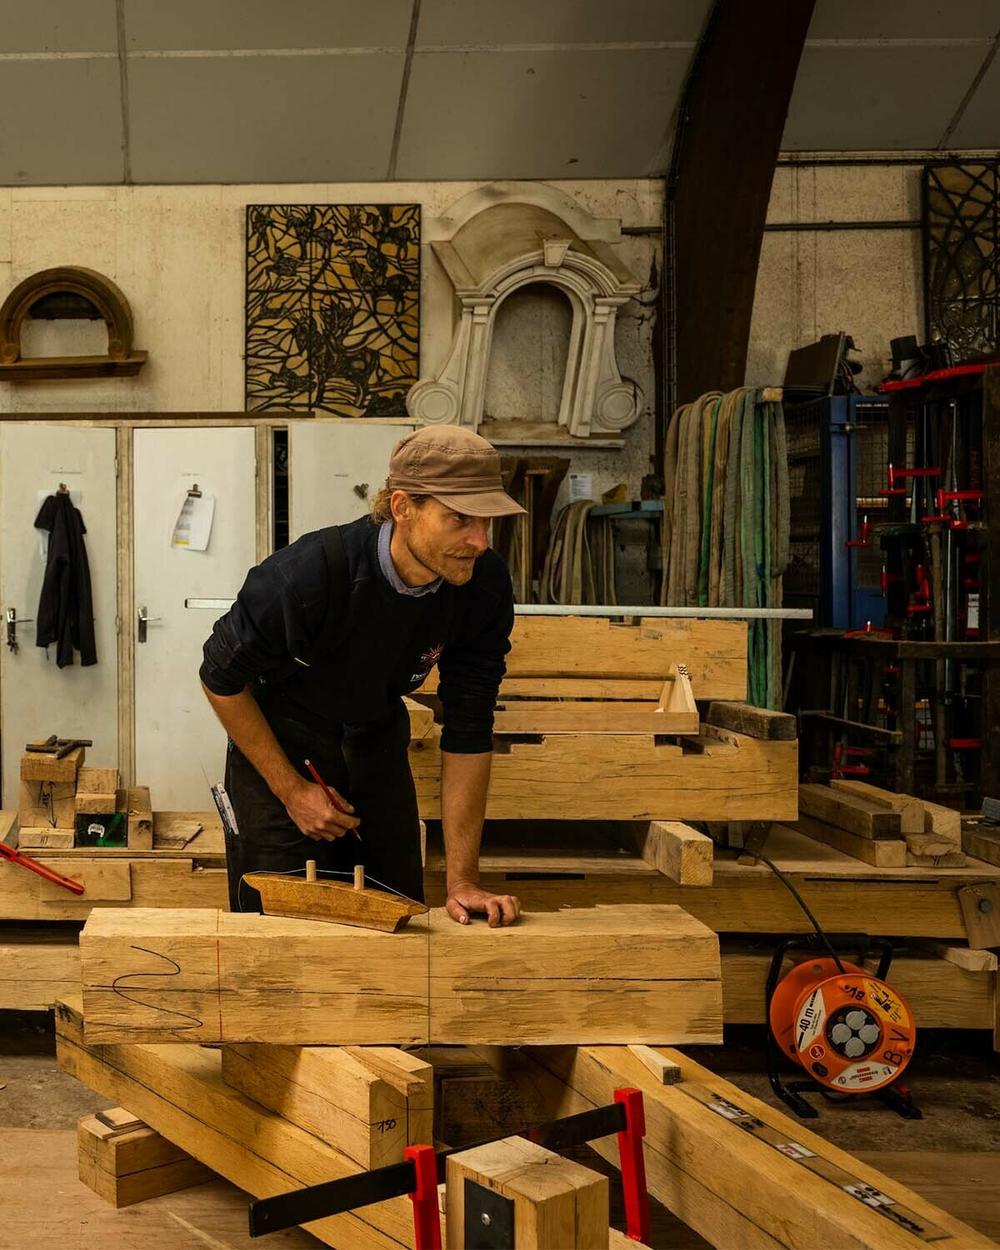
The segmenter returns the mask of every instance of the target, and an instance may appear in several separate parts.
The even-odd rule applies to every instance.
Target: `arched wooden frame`
[[[19,380],[113,376],[134,376],[146,361],[148,353],[132,349],[133,329],[131,310],[127,299],[118,287],[105,276],[85,268],[66,266],[41,271],[25,279],[12,290],[0,308],[0,377],[15,377]],[[33,307],[43,298],[53,294],[72,294],[87,300],[105,322],[108,330],[108,353],[103,356],[54,357],[22,357],[20,340],[23,323]]]

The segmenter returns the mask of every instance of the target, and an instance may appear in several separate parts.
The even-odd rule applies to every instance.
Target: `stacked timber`
[[[797,748],[794,718],[747,707],[746,622],[648,617],[628,624],[593,618],[517,617],[495,718],[493,758],[487,817],[494,820],[686,820],[793,819],[796,813]],[[440,728],[424,706],[411,712],[411,763],[422,817],[440,817]],[[437,675],[432,675],[415,699],[433,702]],[[700,719],[697,702],[712,704],[708,716]]]
[[[955,1250],[983,1250],[993,1243],[902,1184],[835,1146],[676,1051],[621,1046],[536,1047],[498,1053],[462,1051],[485,1074],[492,1059],[493,1112],[484,1136],[506,1137],[525,1127],[523,1109],[537,1122],[607,1105],[621,1085],[641,1089],[645,1105],[645,1163],[649,1191],[663,1206],[721,1250],[812,1250],[819,1245],[878,1250],[942,1241]],[[95,1045],[85,1037],[79,999],[58,1004],[57,1052],[61,1068],[125,1108],[164,1139],[258,1198],[359,1174],[379,1147],[380,1123],[373,1116],[410,1117],[410,1132],[398,1135],[390,1159],[414,1132],[425,1133],[429,1071],[420,1057],[387,1050],[364,1072],[369,1052],[315,1054],[306,1048]],[[407,1198],[396,1198],[308,1224],[308,1231],[325,1244],[355,1250],[397,1250],[414,1245],[411,1207]],[[539,1164],[541,1181],[563,1173],[564,1160],[536,1158],[523,1144],[490,1146],[474,1172],[518,1203],[530,1165]],[[459,1247],[462,1183],[473,1160],[471,1151],[453,1157],[445,1208],[456,1224],[446,1228],[447,1246]],[[477,1124],[478,1089],[452,1080],[445,1091],[451,1100],[464,1100],[441,1120],[455,1127]],[[576,1235],[593,1220],[571,1219],[572,1233],[561,1241],[524,1243],[576,1248],[623,1244],[612,1231],[607,1241]],[[571,1177],[576,1210],[593,1181],[580,1170]],[[240,1063],[257,1067],[253,1097],[247,1097],[248,1077],[231,1066],[235,1051]],[[617,1144],[613,1136],[593,1143],[600,1154],[617,1166]],[[382,1102],[370,1092],[380,1081],[391,1088],[394,1101]]]
[[[799,787],[799,818],[793,827],[810,837],[876,867],[897,868],[905,867],[960,868],[966,866],[966,856],[963,850],[960,812],[912,796],[895,794],[864,782],[846,779],[834,779],[829,786],[808,784]]]

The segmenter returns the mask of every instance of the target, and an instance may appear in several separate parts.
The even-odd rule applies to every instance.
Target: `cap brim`
[[[526,514],[526,509],[502,490],[480,492],[454,495],[436,494],[431,496],[447,507],[465,515],[488,518]]]

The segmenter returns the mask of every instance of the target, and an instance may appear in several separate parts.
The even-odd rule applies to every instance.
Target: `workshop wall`
[[[864,366],[859,383],[865,390],[882,379],[891,367],[890,338],[914,333],[923,342],[922,241],[920,227],[920,165],[883,165],[863,164],[828,166],[800,165],[777,168],[768,210],[768,225],[780,224],[908,221],[912,228],[770,230],[765,233],[756,288],[747,370],[747,385],[781,384],[790,348],[810,343],[824,334],[843,330],[852,335]]]
[[[0,188],[0,292],[36,271],[68,263],[96,269],[118,283],[131,303],[135,322],[135,347],[149,351],[149,361],[137,378],[0,385],[0,413],[15,413],[238,412],[244,409],[244,321],[245,205],[251,203],[419,202],[425,218],[436,216],[480,183],[419,183],[31,188]],[[572,471],[593,472],[595,494],[622,480],[637,494],[652,449],[654,390],[652,347],[655,290],[648,289],[621,310],[617,322],[618,361],[623,374],[639,386],[642,416],[627,433],[623,451],[581,450],[573,456]],[[529,406],[533,416],[550,409],[559,348],[566,344],[566,319],[541,300],[527,300],[526,326],[505,325],[499,341],[500,354],[490,378],[491,394],[501,408]],[[662,209],[662,184],[654,180],[569,181],[556,184],[595,216],[620,219],[625,230],[659,227]],[[453,293],[447,278],[425,243],[422,250],[421,377],[438,369],[451,342]],[[37,321],[29,324],[24,345],[33,354],[103,353],[106,341],[101,323]],[[625,264],[647,283],[660,273],[658,236],[638,233],[624,238],[617,250]]]

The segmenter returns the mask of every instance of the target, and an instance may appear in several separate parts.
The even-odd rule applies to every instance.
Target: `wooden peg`
[[[307,860],[305,866],[306,874],[305,878],[307,882],[315,882],[317,879],[317,864],[315,860]]]
[[[365,871],[363,865],[354,865],[354,888],[359,890],[365,888]]]

